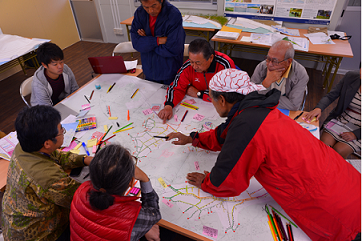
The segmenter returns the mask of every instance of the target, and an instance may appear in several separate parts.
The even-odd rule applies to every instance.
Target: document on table
[[[4,137],[0,139],[0,157],[7,160],[10,160],[12,154],[15,148],[15,147],[18,143],[17,135],[16,132],[11,132],[11,133]]]
[[[303,34],[310,40],[312,44],[335,44],[331,39],[331,38],[324,33],[322,32],[316,32],[318,33]]]

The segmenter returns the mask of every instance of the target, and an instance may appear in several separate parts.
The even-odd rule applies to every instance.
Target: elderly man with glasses
[[[5,240],[70,240],[69,220],[70,206],[74,193],[80,185],[76,180],[71,179],[65,171],[90,164],[92,157],[82,155],[78,155],[68,152],[64,152],[57,150],[62,146],[66,131],[60,124],[61,118],[60,113],[51,106],[38,105],[33,107],[24,109],[19,113],[15,123],[15,127],[19,144],[16,146],[11,158],[7,178],[6,190],[3,197],[2,208],[2,217],[3,233]]]
[[[306,89],[309,78],[305,68],[299,63],[294,60],[294,50],[293,45],[288,41],[282,40],[273,44],[269,50],[267,55],[264,61],[258,64],[251,78],[251,81],[257,84],[261,84],[267,89],[259,92],[263,94],[274,88],[281,91],[278,108],[293,110],[298,110],[301,106],[303,101],[304,93]]]

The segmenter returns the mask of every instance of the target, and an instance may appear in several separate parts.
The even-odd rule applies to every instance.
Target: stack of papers
[[[18,143],[17,135],[16,132],[11,132],[11,133],[4,137],[0,139],[0,157],[7,160],[10,160],[12,154],[15,148],[15,147]]]
[[[308,39],[305,38],[295,37],[286,36],[279,33],[275,33],[263,34],[252,33],[250,37],[251,42],[259,44],[271,46],[271,45],[280,40],[284,40],[289,41],[292,43],[295,50],[299,50],[308,52],[309,48],[309,43]]]
[[[220,29],[222,28],[221,24],[215,21],[201,17],[192,15],[187,15],[183,16],[183,26],[189,26],[188,23],[192,25],[190,25],[190,27],[194,26],[192,24],[201,25],[201,27],[205,27],[208,28],[209,26],[213,28]]]
[[[238,39],[238,38],[240,34],[240,33],[233,32],[219,31],[215,34],[214,38],[215,37],[216,38],[229,39],[234,40]]]
[[[304,34],[304,36],[306,36],[310,40],[312,44],[335,44],[331,39],[331,38],[324,33],[322,32],[315,32],[317,33]]]

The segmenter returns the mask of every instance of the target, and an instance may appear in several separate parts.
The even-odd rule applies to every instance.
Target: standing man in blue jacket
[[[182,15],[178,9],[165,0],[141,0],[142,5],[135,11],[134,18],[131,29],[131,35],[133,47],[141,53],[142,67],[147,80],[169,85],[174,79],[183,62],[183,57],[185,38],[185,33],[182,24]]]

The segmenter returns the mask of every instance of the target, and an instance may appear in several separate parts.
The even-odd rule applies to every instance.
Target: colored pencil
[[[267,212],[269,218],[273,227],[274,231],[274,232],[277,238],[277,231],[274,221],[273,223],[273,218],[269,211],[268,207],[269,206],[265,205],[265,208]]]
[[[292,221],[287,218],[277,210],[273,207],[270,205],[270,206],[274,211],[280,215],[285,219],[291,223],[291,224],[297,228],[298,228]]]
[[[117,133],[129,130],[134,128],[135,127],[131,127],[126,129],[125,129],[115,132]]]
[[[133,98],[138,91],[139,89],[137,87],[137,89],[133,94],[131,97],[131,100]]]
[[[94,91],[93,89],[89,99],[91,100],[94,92]]]
[[[199,107],[193,105],[186,102],[182,102],[183,105],[186,105],[196,109],[199,109]]]
[[[275,224],[277,231],[278,237],[280,241],[283,241],[283,238],[280,225],[277,218],[276,214],[272,209],[273,219],[273,220]]]
[[[168,139],[170,137],[164,136],[154,136],[152,137],[157,138]]]
[[[129,126],[133,124],[133,123],[134,122],[130,123],[123,127],[119,129],[112,133],[114,134]]]
[[[112,136],[101,142],[105,142],[116,136],[117,135],[112,135]]]
[[[181,103],[180,106],[181,106],[195,110],[197,110],[197,109],[187,105],[185,105]]]
[[[181,120],[181,122],[183,122],[188,112],[188,111],[187,109]]]
[[[111,115],[110,106],[108,106],[109,117],[111,117]]]
[[[107,91],[107,93],[113,88],[116,83],[112,84],[114,85],[111,85]]]
[[[277,241],[273,228],[271,224],[270,218],[268,215],[268,220],[269,218],[268,223],[270,228],[273,238],[274,241]]]
[[[282,221],[279,215],[275,214],[276,216],[277,221],[281,232],[282,237],[284,241],[287,241],[288,238],[287,237]]]
[[[131,120],[130,119],[129,109],[127,112],[127,121]]]

